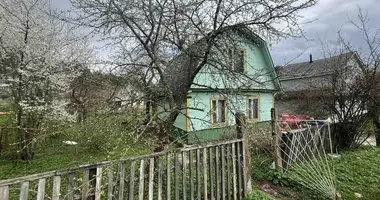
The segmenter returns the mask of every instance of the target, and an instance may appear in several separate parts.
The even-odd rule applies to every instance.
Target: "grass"
[[[274,198],[267,194],[259,190],[254,190],[249,196],[244,199],[247,200],[274,200]]]
[[[52,143],[44,148],[37,151],[34,160],[29,162],[18,160],[12,161],[4,159],[0,159],[0,180],[17,177],[54,170],[76,167],[80,165],[100,162],[102,161],[118,159],[122,157],[127,157],[139,155],[151,152],[142,142],[131,145],[128,151],[125,148],[124,152],[120,147],[120,153],[111,155],[103,151],[89,151],[82,146],[70,146],[62,144],[59,140]]]
[[[110,160],[116,160],[122,158],[151,153],[154,146],[151,138],[143,137],[136,141],[136,136],[132,135],[126,126],[120,123],[126,121],[126,116],[109,116],[98,118],[91,118],[85,125],[73,124],[60,125],[59,128],[51,128],[58,134],[48,134],[48,136],[41,140],[36,149],[34,159],[28,162],[27,161],[10,159],[12,157],[4,153],[0,155],[0,180],[12,178],[44,172],[62,169],[79,167],[79,165],[95,163]],[[64,140],[72,140],[78,142],[78,145],[68,145],[63,143]],[[0,122],[3,120],[0,116]]]
[[[344,153],[343,156],[334,163],[334,167],[336,175],[337,184],[338,190],[341,194],[343,199],[347,200],[356,199],[355,194],[356,193],[363,195],[362,199],[380,199],[380,161],[379,157],[380,153],[380,148],[370,147],[361,148]]]
[[[358,149],[352,150],[342,153],[342,157],[334,160],[332,164],[335,172],[337,190],[345,200],[352,200],[357,199],[356,195],[362,195],[361,199],[380,199],[380,161],[379,157],[380,153],[380,148],[374,147],[363,147]],[[273,159],[270,155],[254,155],[252,158],[252,178],[256,181],[269,181],[275,184],[280,188],[280,195],[275,199],[288,199],[286,192],[292,193],[296,192],[297,196],[290,199],[323,199],[319,195],[308,189],[303,187],[286,175],[281,176],[274,170],[269,169],[270,164],[272,163]]]

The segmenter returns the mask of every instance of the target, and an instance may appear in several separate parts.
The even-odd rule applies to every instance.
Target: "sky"
[[[365,46],[362,35],[354,26],[349,23],[350,18],[356,21],[358,13],[358,8],[360,7],[364,13],[367,13],[370,20],[368,24],[372,31],[379,29],[380,31],[380,24],[376,20],[380,19],[380,0],[319,0],[319,2],[314,6],[305,10],[300,13],[303,17],[300,21],[305,37],[284,39],[275,44],[271,44],[270,51],[275,65],[282,65],[299,62],[305,62],[309,60],[309,54],[312,54],[314,60],[323,58],[320,42],[329,46],[334,46],[338,38],[338,31],[340,30],[345,39],[351,42],[354,47],[359,50],[363,50]],[[69,0],[52,0],[52,6],[59,9],[66,9],[70,7]],[[105,52],[100,52],[101,54],[105,54]]]
[[[274,61],[275,65],[284,65],[290,63],[305,62],[309,61],[309,54],[313,54],[313,60],[325,58],[322,53],[321,43],[326,44],[332,49],[338,38],[338,31],[340,30],[344,38],[350,42],[358,51],[365,49],[365,44],[362,35],[349,21],[350,17],[354,22],[357,18],[359,6],[365,14],[366,12],[370,20],[368,23],[372,33],[377,29],[380,30],[380,23],[376,23],[380,16],[380,0],[320,0],[316,5],[301,12],[300,15],[304,16],[300,23],[311,21],[313,22],[305,24],[301,26],[305,33],[305,38],[291,38],[285,39],[276,44],[272,44],[271,49],[271,54]]]

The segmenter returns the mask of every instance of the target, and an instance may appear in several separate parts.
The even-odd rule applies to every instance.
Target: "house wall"
[[[191,87],[192,88],[216,88],[220,89],[231,88],[258,89],[264,89],[275,90],[276,88],[273,81],[275,78],[271,60],[269,54],[266,50],[264,44],[257,44],[250,40],[237,36],[237,46],[245,50],[246,63],[245,68],[245,75],[238,74],[230,72],[228,68],[226,71],[227,66],[221,66],[221,63],[228,63],[223,61],[224,57],[220,55],[220,53],[212,55],[208,65],[204,66],[196,76]]]
[[[237,95],[231,94],[223,94],[215,92],[194,92],[189,94],[191,95],[189,107],[193,108],[189,110],[190,122],[190,131],[198,131],[206,129],[221,128],[220,126],[212,125],[210,119],[211,98],[227,98],[227,116],[228,118],[227,123],[222,126],[222,127],[231,126],[235,125],[235,113],[241,112],[246,114],[247,104],[247,98],[253,96],[260,98],[259,104],[260,106],[259,111],[260,119],[257,121],[268,121],[271,119],[270,112],[271,108],[274,106],[273,101],[273,93],[245,93]]]
[[[327,75],[323,76],[319,76],[302,78],[288,79],[284,80],[280,80],[281,86],[282,87],[284,92],[290,92],[304,90],[316,89],[317,88],[331,87],[332,79],[332,75]]]

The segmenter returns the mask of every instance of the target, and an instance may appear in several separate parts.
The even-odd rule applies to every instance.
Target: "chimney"
[[[312,63],[313,62],[312,55],[312,54],[309,55],[310,59],[309,62]]]

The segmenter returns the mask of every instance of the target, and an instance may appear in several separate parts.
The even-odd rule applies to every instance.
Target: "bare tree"
[[[332,73],[328,78],[310,81],[314,84],[308,85],[307,91],[303,93],[304,97],[301,101],[305,101],[299,105],[306,105],[304,109],[305,110],[327,113],[334,123],[335,148],[340,149],[353,147],[357,147],[365,141],[373,132],[371,132],[371,123],[373,123],[376,137],[377,145],[380,144],[379,140],[380,126],[379,116],[380,110],[378,86],[380,82],[378,70],[380,62],[379,52],[380,40],[379,36],[380,30],[371,30],[368,26],[369,18],[359,7],[357,19],[351,19],[349,24],[355,27],[362,37],[363,46],[354,46],[341,30],[338,33],[338,40],[333,46],[329,45],[324,41],[320,41],[322,52],[325,59],[321,61],[322,73]]]
[[[183,108],[183,103],[196,74],[206,65],[212,65],[211,52],[217,50],[221,44],[226,43],[233,45],[236,38],[229,37],[230,33],[245,28],[249,29],[268,40],[275,41],[282,38],[292,36],[299,36],[302,32],[298,23],[300,11],[314,5],[318,0],[309,0],[305,1],[293,0],[278,1],[274,0],[219,0],[215,1],[201,0],[190,1],[164,0],[125,1],[121,0],[71,0],[74,8],[69,19],[73,23],[90,28],[93,33],[100,33],[103,39],[108,41],[108,44],[117,49],[113,64],[139,76],[138,80],[143,81],[140,85],[144,88],[146,95],[145,100],[151,100],[158,96],[165,97],[168,105],[164,110],[167,114],[164,120],[165,130],[160,137],[164,142],[168,140],[173,123]],[[159,85],[159,94],[157,94],[157,85]],[[230,77],[233,81],[238,79]]]

